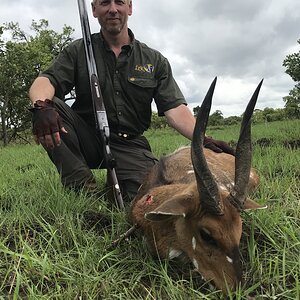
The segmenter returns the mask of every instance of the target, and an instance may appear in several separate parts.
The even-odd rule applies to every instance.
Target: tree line
[[[62,49],[70,43],[73,39],[72,35],[75,30],[69,26],[64,25],[61,32],[57,32],[49,28],[48,20],[43,19],[38,21],[32,21],[29,33],[21,29],[18,23],[6,23],[0,26],[0,135],[0,139],[5,147],[12,141],[21,140],[27,141],[31,135],[30,131],[31,125],[31,117],[28,109],[30,102],[28,96],[28,91],[31,84],[41,71],[46,68]],[[254,122],[268,122],[278,120],[300,118],[300,52],[287,55],[283,62],[286,72],[295,82],[295,86],[283,100],[286,103],[283,109],[266,108],[263,110],[256,110],[254,113]],[[235,116],[224,118],[222,112],[218,110],[210,116],[209,125],[232,125],[240,122],[242,116]],[[152,124],[152,128],[161,128],[167,126],[165,118],[158,117],[157,113],[153,113]],[[194,114],[197,114],[199,107],[194,107]],[[300,44],[300,38],[297,42]]]
[[[27,33],[21,29],[18,23],[7,23],[0,26],[0,120],[1,124],[0,135],[3,145],[7,145],[8,143],[17,139],[26,139],[26,134],[30,135],[31,120],[31,116],[28,109],[30,103],[28,95],[28,91],[33,81],[43,69],[45,69],[64,47],[72,41],[72,34],[75,30],[70,27],[65,25],[60,33],[54,31],[49,28],[48,21],[43,19],[38,21],[32,21],[30,29],[32,33]]]

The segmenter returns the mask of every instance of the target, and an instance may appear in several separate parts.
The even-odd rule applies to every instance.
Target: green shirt
[[[116,132],[122,132],[134,135],[141,134],[149,128],[152,114],[151,105],[154,98],[160,117],[165,111],[186,103],[185,99],[173,77],[169,62],[162,54],[135,39],[131,31],[129,31],[132,41],[129,45],[123,46],[120,55],[116,58],[103,39],[101,33],[92,34],[93,49],[106,110],[111,131]],[[75,86],[76,100],[71,107],[89,124],[95,127],[95,120],[94,116],[84,46],[83,39],[79,39],[64,48],[50,67],[40,75],[49,78],[55,89],[55,95],[62,100]]]

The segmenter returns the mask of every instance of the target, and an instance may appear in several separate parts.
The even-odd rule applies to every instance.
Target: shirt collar
[[[133,47],[135,40],[136,42],[133,32],[132,33],[131,29],[128,28],[128,34],[130,38],[130,44],[126,45],[125,45],[121,48],[124,49],[128,56],[131,54]],[[103,34],[101,30],[100,31],[100,39],[102,42],[104,46],[107,51],[110,51],[110,47],[109,46],[105,40],[103,36]]]

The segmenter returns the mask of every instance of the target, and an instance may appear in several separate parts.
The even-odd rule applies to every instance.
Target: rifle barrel
[[[109,144],[109,140],[110,134],[108,121],[103,98],[97,73],[96,63],[92,46],[91,34],[86,6],[84,0],[78,0],[78,5],[83,37],[84,43],[89,76],[92,99],[97,129],[99,130],[101,139],[103,144],[105,158],[109,172],[113,185],[114,194],[118,204],[119,208],[124,209],[124,205],[123,200],[115,170],[115,161],[110,150]]]

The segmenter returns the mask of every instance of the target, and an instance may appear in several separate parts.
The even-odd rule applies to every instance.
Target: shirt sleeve
[[[55,88],[55,94],[58,98],[63,99],[65,95],[67,95],[73,88],[75,84],[76,63],[77,59],[77,47],[78,41],[75,41],[61,51],[60,53],[50,66],[49,68],[42,72],[39,76],[47,77]]]
[[[171,67],[167,59],[163,57],[162,62],[161,60],[158,76],[158,83],[154,98],[158,111],[158,116],[163,116],[165,111],[176,107],[182,104],[187,105],[186,101],[182,93],[173,76]]]

